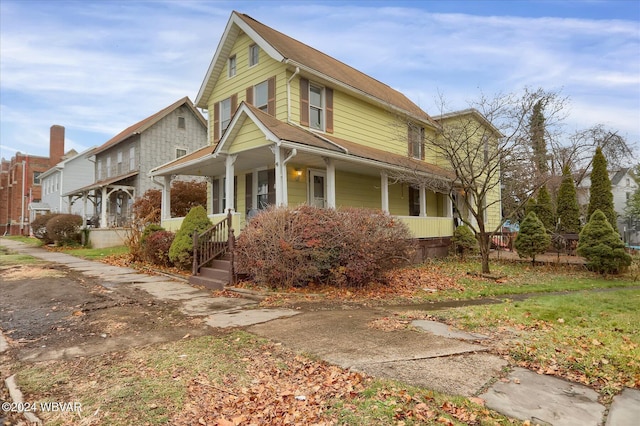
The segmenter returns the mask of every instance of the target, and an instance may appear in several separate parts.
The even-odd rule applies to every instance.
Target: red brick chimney
[[[58,125],[53,125],[50,129],[50,147],[49,162],[51,167],[62,161],[64,154],[65,127]]]

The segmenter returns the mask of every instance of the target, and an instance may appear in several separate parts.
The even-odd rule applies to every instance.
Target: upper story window
[[[177,148],[176,151],[176,159],[185,156],[187,154],[187,150],[185,149]]]
[[[220,136],[222,135],[228,126],[231,120],[231,100],[232,99],[228,98],[220,102]]]
[[[131,146],[129,150],[129,170],[131,171],[135,170],[135,147],[133,146]]]
[[[309,92],[309,124],[312,129],[325,130],[324,107],[325,103],[324,98],[324,88],[310,83]]]
[[[213,125],[213,133],[215,141],[219,140],[226,129],[229,125],[233,114],[237,107],[237,94],[235,94],[230,97],[214,104]]]
[[[228,77],[230,78],[235,76],[236,74],[237,69],[236,56],[234,55],[228,59]]]
[[[98,181],[102,180],[103,175],[102,164],[102,160],[100,159],[98,159],[96,165],[97,163],[97,179]]]
[[[254,105],[259,109],[265,112],[269,111],[268,110],[268,82],[266,81],[254,86]]]
[[[36,185],[41,185],[40,176],[42,172],[36,171],[34,171],[33,176],[33,184]]]
[[[117,154],[117,172],[118,174],[123,173],[123,155],[122,151],[118,151]]]
[[[106,160],[106,176],[107,178],[111,177],[111,157],[107,157]]]
[[[315,129],[329,133],[333,133],[333,89],[310,82],[306,79],[300,78],[300,124]]]
[[[178,117],[178,123],[177,127],[180,129],[186,129],[186,124],[185,117]]]
[[[409,156],[416,159],[425,159],[425,153],[424,138],[425,140],[424,128],[417,125],[413,123],[408,123],[408,146]]]
[[[251,67],[258,64],[259,60],[259,46],[255,44],[254,44],[249,47],[249,67]]]

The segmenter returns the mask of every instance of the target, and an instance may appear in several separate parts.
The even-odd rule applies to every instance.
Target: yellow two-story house
[[[365,74],[321,52],[267,26],[242,13],[233,11],[195,101],[197,107],[207,111],[209,145],[191,154],[152,170],[150,176],[164,186],[162,224],[168,230],[177,230],[182,219],[169,217],[168,193],[172,175],[206,176],[211,184],[207,209],[214,221],[231,210],[233,217],[233,227],[240,232],[252,215],[270,205],[289,206],[308,204],[326,208],[355,207],[379,209],[402,219],[421,242],[424,257],[445,253],[454,229],[454,212],[459,213],[452,203],[455,174],[427,141],[435,138],[442,125],[401,93]],[[397,178],[404,173],[423,177],[434,185],[413,185]],[[500,207],[492,202],[493,216],[499,216]]]

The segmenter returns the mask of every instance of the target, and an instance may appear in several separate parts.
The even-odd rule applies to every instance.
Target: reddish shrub
[[[378,211],[352,209],[340,211],[303,206],[295,209],[283,208],[273,208],[255,216],[239,237],[236,248],[237,252],[238,268],[248,273],[259,282],[275,286],[303,286],[311,282],[324,282],[335,285],[361,286],[375,280],[381,280],[385,271],[408,260],[412,249],[411,236],[405,225],[390,216]]]
[[[78,245],[81,241],[81,229],[83,222],[82,216],[70,214],[59,214],[49,220],[46,225],[47,236],[58,246],[69,245]]]
[[[169,231],[160,230],[162,231],[156,231],[152,233],[144,239],[143,248],[144,258],[151,263],[162,266],[171,266],[172,262],[169,258],[169,250],[176,234]]]
[[[30,225],[33,235],[37,238],[41,240],[46,244],[50,244],[54,242],[48,235],[46,226],[48,221],[54,217],[61,215],[58,213],[47,213],[43,215],[38,215]]]

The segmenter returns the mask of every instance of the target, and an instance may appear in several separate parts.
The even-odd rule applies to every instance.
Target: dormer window
[[[258,64],[259,60],[259,46],[255,44],[254,44],[249,47],[249,67],[251,67]]]
[[[228,59],[228,77],[230,78],[236,75],[236,56],[234,55]]]
[[[424,148],[424,138],[425,140],[424,128],[417,125],[413,123],[408,123],[408,153],[410,157],[417,159],[424,160],[425,156]]]

